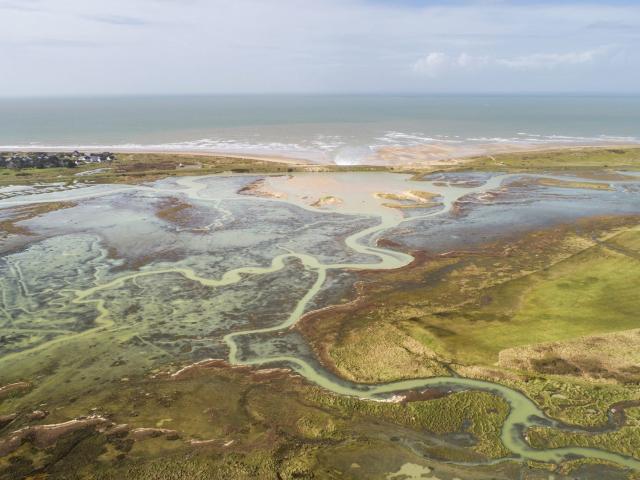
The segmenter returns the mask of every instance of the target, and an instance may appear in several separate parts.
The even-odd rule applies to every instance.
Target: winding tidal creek
[[[540,450],[532,448],[525,439],[526,429],[536,426],[550,426],[554,428],[576,430],[550,418],[523,393],[499,384],[475,379],[455,377],[438,377],[397,381],[383,384],[363,384],[346,381],[300,356],[270,352],[246,357],[239,354],[239,341],[254,335],[278,333],[292,328],[309,310],[310,305],[326,285],[328,274],[334,271],[381,270],[396,269],[410,264],[414,259],[411,255],[377,246],[375,241],[386,232],[420,220],[447,215],[463,197],[484,195],[499,189],[516,175],[493,175],[471,185],[459,185],[452,182],[434,181],[411,181],[405,176],[388,174],[378,175],[373,182],[373,174],[326,174],[325,192],[341,198],[342,205],[334,211],[340,214],[364,217],[374,223],[347,236],[344,240],[345,248],[356,256],[356,261],[327,262],[315,255],[281,246],[281,253],[272,257],[267,265],[234,267],[212,277],[187,266],[162,266],[121,274],[105,281],[98,275],[94,285],[88,288],[74,288],[72,302],[79,307],[91,305],[98,313],[94,329],[114,328],[108,304],[95,296],[121,287],[126,283],[168,274],[176,275],[207,288],[216,289],[233,285],[249,277],[257,277],[281,271],[292,261],[298,262],[313,279],[309,287],[280,323],[263,327],[231,331],[222,338],[228,349],[229,364],[259,367],[269,365],[287,366],[309,381],[336,394],[377,401],[390,401],[408,391],[419,391],[435,387],[442,387],[455,390],[483,390],[500,396],[508,402],[510,410],[502,429],[501,440],[512,453],[511,458],[556,463],[573,458],[588,457],[616,463],[640,471],[640,460],[597,449],[573,447]],[[237,195],[232,188],[212,189],[207,177],[178,177],[172,185],[152,186],[91,187],[64,192],[18,196],[0,202],[0,207],[20,206],[55,201],[79,202],[117,194],[138,192],[145,195],[174,194],[186,199],[222,210],[222,205],[234,202],[259,202],[263,204],[285,204],[317,213],[326,211],[309,205],[300,193],[304,187],[295,184],[296,175],[292,183],[285,177],[266,178],[266,187],[287,194],[281,198],[268,198]],[[373,193],[383,188],[387,191],[421,190],[433,193],[439,200],[439,205],[422,213],[404,216],[396,209],[384,207]],[[304,175],[299,175],[303,186],[308,186]],[[313,197],[317,192],[304,193]]]

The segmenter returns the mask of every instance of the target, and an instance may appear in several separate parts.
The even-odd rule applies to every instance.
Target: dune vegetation
[[[581,147],[506,153],[473,157],[456,169],[488,171],[531,171],[552,170],[557,172],[561,171],[582,170],[596,170],[600,173],[618,170],[640,170],[640,146],[622,147]]]
[[[583,349],[582,355],[573,348],[571,357],[560,347],[579,338],[637,329],[636,313],[640,307],[640,300],[635,287],[640,281],[640,260],[637,249],[640,233],[637,217],[615,217],[584,221],[529,233],[514,241],[492,243],[471,251],[432,257],[399,271],[362,275],[361,298],[350,307],[309,315],[301,327],[322,359],[341,375],[358,381],[381,382],[426,374],[441,375],[451,369],[467,376],[490,378],[511,384],[536,396],[545,396],[537,390],[535,378],[559,379],[565,377],[581,386],[568,396],[576,398],[585,395],[596,397],[609,390],[593,380],[620,384],[618,395],[606,395],[590,415],[583,409],[559,408],[567,392],[550,392],[553,413],[571,422],[593,424],[604,421],[607,404],[634,394],[631,386],[640,380],[637,370],[623,368],[627,353],[640,347],[640,336],[625,333],[625,348],[608,348],[608,362],[597,363],[590,349]],[[535,355],[521,346],[546,345],[553,341],[554,348],[540,348]],[[611,302],[611,292],[615,292],[616,303]]]

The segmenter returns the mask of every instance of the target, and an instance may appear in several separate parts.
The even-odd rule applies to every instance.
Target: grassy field
[[[226,172],[243,173],[258,173],[275,174],[299,171],[381,170],[387,170],[383,167],[354,166],[346,168],[333,165],[321,166],[302,163],[298,164],[249,158],[231,157],[219,155],[204,155],[149,153],[118,153],[115,161],[108,164],[94,164],[81,166],[76,168],[18,169],[0,169],[0,186],[5,185],[82,181],[96,183],[138,183],[155,180],[169,176],[199,175],[214,174]],[[78,176],[84,172],[94,171],[100,169],[107,170]]]
[[[527,234],[518,241],[488,245],[477,251],[444,258],[432,258],[411,268],[362,276],[365,283],[361,300],[354,307],[308,317],[302,327],[322,359],[343,376],[360,381],[377,382],[428,375],[446,374],[446,368],[455,370],[464,376],[483,378],[503,383],[525,392],[550,414],[569,423],[594,426],[606,422],[608,408],[612,403],[639,397],[635,386],[640,379],[640,372],[630,367],[629,361],[640,347],[640,336],[627,333],[636,327],[640,301],[636,288],[640,281],[640,261],[637,257],[640,234],[635,217],[592,220]],[[534,357],[528,349],[519,347],[533,344],[544,346]],[[613,334],[610,347],[606,347],[607,332],[618,332],[624,343]],[[563,348],[577,338],[586,338],[578,347]],[[501,352],[509,351],[509,361],[498,362]],[[554,341],[552,349],[546,342]]]
[[[637,449],[640,444],[640,423],[637,418],[633,418],[628,426],[625,426],[614,432],[600,433],[579,433],[562,431],[546,428],[539,428],[531,429],[528,433],[530,443],[537,448],[557,448],[569,446],[604,448],[609,451],[640,459],[640,450]]]
[[[480,392],[462,392],[427,401],[399,404],[362,401],[347,397],[331,396],[318,392],[312,398],[323,406],[337,409],[353,418],[364,417],[379,418],[415,429],[440,434],[468,431],[477,441],[473,449],[483,456],[490,458],[501,458],[509,453],[500,441],[501,426],[508,413],[508,404],[502,399],[488,393]]]
[[[172,154],[144,154],[118,154],[116,160],[108,164],[96,165],[85,165],[75,168],[19,169],[0,169],[0,185],[17,184],[83,181],[98,183],[137,183],[175,175],[211,174],[227,171],[247,172],[256,171],[271,173],[285,172],[298,168],[289,164],[254,160],[244,160],[230,157],[216,156],[203,156]],[[103,168],[104,171],[83,175],[77,175]]]
[[[349,166],[300,164],[218,155],[206,155],[155,153],[119,153],[116,160],[109,164],[83,166],[74,168],[24,169],[0,169],[0,186],[8,185],[57,182],[88,181],[98,183],[139,183],[169,176],[214,174],[231,171],[241,173],[283,173],[299,171],[392,171],[412,173],[428,173],[438,169],[434,167],[417,171],[400,166],[390,167],[355,165]],[[505,171],[572,171],[591,172],[596,176],[614,175],[616,170],[640,170],[640,147],[620,147],[616,148],[577,148],[532,152],[520,152],[474,157],[457,166],[446,168],[450,170]],[[105,167],[109,170],[82,176],[76,174],[94,170]]]
[[[488,246],[476,252],[444,258],[434,258],[414,268],[366,276],[365,298],[353,309],[333,311],[329,315],[306,319],[313,328],[304,329],[325,359],[331,358],[340,374],[370,381],[414,376],[414,364],[433,365],[434,360],[463,365],[495,365],[502,350],[522,345],[569,339],[585,335],[637,328],[635,312],[640,308],[640,299],[635,288],[640,280],[640,262],[636,248],[640,232],[636,227],[638,219],[631,218],[590,225],[557,228],[530,234],[516,242]],[[592,239],[593,234],[605,235],[603,228],[607,229],[607,241],[597,242]],[[616,302],[611,302],[611,291],[616,293]],[[371,328],[375,328],[377,335],[371,335]],[[617,222],[628,223],[622,228]]]
[[[600,148],[594,147],[592,148],[569,148],[552,150],[506,153],[489,156],[481,156],[472,158],[456,169],[486,171],[530,171],[551,170],[555,171],[574,170],[596,170],[600,172],[610,170],[640,170],[640,147],[628,147]]]
[[[482,296],[477,303],[447,310],[440,310],[436,316],[429,316],[422,320],[433,329],[425,328],[424,335],[429,335],[429,331],[447,328],[453,333],[442,336],[433,335],[432,346],[436,351],[461,363],[493,364],[497,361],[499,352],[513,346],[569,339],[590,334],[637,328],[636,314],[640,307],[640,298],[634,285],[640,285],[640,260],[603,245],[596,244],[539,271],[483,289]],[[640,238],[640,229],[626,232]],[[615,292],[616,302],[611,301],[611,292]],[[423,326],[420,322],[415,329],[420,330]]]
[[[376,382],[443,374],[454,369],[459,375],[501,383],[525,393],[550,416],[568,424],[597,429],[608,425],[611,408],[621,402],[640,401],[640,371],[635,360],[640,346],[636,313],[640,308],[636,287],[640,281],[640,231],[637,216],[590,219],[529,234],[508,242],[486,245],[474,251],[433,258],[402,270],[362,275],[361,299],[351,306],[307,317],[301,327],[324,362],[341,375],[357,381]],[[600,448],[637,457],[640,440],[640,408],[628,408],[625,426],[615,432],[597,434],[564,432],[540,427],[527,433],[533,447],[548,448],[574,445]],[[474,448],[486,454],[500,451],[485,433],[484,443]],[[479,406],[455,409],[468,413],[472,430]],[[448,418],[445,411],[426,415],[434,421]],[[441,401],[451,406],[452,397]]]

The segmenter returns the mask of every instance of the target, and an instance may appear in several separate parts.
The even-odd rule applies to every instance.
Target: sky
[[[145,94],[328,93],[472,93],[567,92],[640,93],[640,0],[610,1],[403,0],[0,0],[0,96],[47,96]]]

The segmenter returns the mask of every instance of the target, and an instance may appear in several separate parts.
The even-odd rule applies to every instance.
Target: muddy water
[[[344,242],[350,249],[373,260],[369,262],[322,263],[316,256],[305,253],[290,251],[274,257],[267,267],[242,267],[229,270],[218,279],[205,278],[189,268],[165,268],[131,273],[93,287],[74,291],[75,297],[72,302],[78,304],[92,303],[99,313],[95,328],[110,328],[109,311],[104,302],[93,298],[96,293],[122,286],[126,282],[143,277],[167,274],[177,274],[207,287],[214,288],[235,284],[248,275],[263,275],[284,269],[286,259],[298,259],[308,271],[315,273],[315,281],[283,322],[271,327],[239,331],[227,334],[224,339],[229,348],[229,363],[249,365],[286,364],[310,381],[334,393],[372,400],[389,400],[405,391],[439,387],[469,389],[489,391],[503,397],[510,405],[510,412],[502,428],[502,441],[515,457],[544,462],[558,462],[573,456],[582,456],[614,462],[640,471],[640,461],[605,451],[586,448],[532,449],[521,435],[526,428],[538,425],[551,425],[561,428],[558,423],[547,417],[533,402],[520,392],[488,381],[453,377],[439,377],[400,381],[377,385],[358,384],[341,379],[302,358],[291,355],[265,355],[242,360],[238,354],[238,340],[244,336],[277,332],[294,326],[306,311],[308,305],[321,290],[330,270],[374,270],[395,269],[406,265],[414,259],[410,255],[371,245],[371,239],[384,231],[414,220],[446,214],[460,197],[472,194],[480,195],[500,187],[510,175],[492,176],[483,185],[466,188],[441,182],[410,182],[406,176],[390,174],[305,174],[294,176],[292,181],[284,177],[267,179],[268,187],[286,193],[288,199],[253,199],[257,201],[284,202],[309,210],[318,210],[308,205],[308,198],[331,194],[341,198],[344,202],[336,209],[339,213],[377,216],[379,223],[349,235]],[[398,193],[410,190],[428,191],[439,195],[442,208],[405,219],[397,209],[386,208],[373,194],[377,192]],[[4,206],[56,200],[75,200],[135,189],[165,194],[172,189],[145,186],[141,187],[89,187],[86,191],[62,192],[18,198],[0,203],[0,207]],[[206,178],[177,178],[175,191],[193,200],[208,201],[247,199],[229,191],[213,193],[207,189]]]

